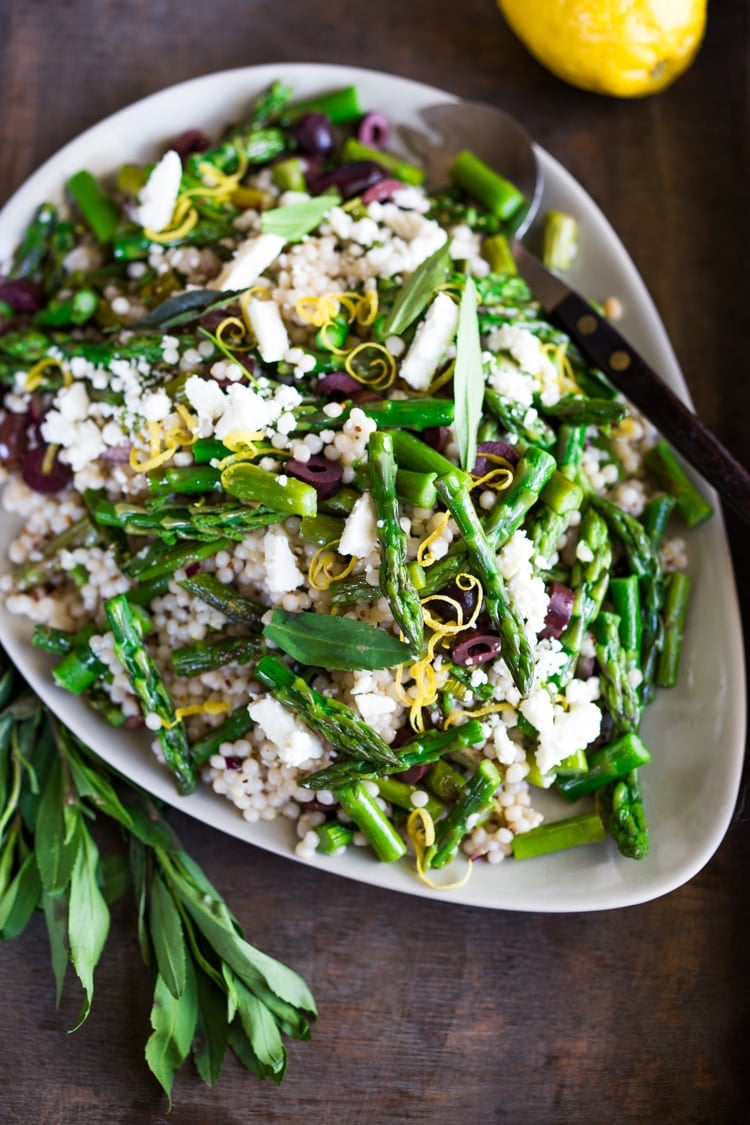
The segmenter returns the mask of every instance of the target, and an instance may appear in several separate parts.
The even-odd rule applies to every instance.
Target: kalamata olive
[[[471,617],[476,607],[478,594],[476,586],[472,585],[467,588],[461,587],[454,583],[442,590],[440,595],[449,598],[460,606],[463,616],[463,621],[468,621]]]
[[[417,784],[431,768],[430,764],[424,765],[416,765],[395,775],[400,780],[408,784]]]
[[[190,578],[194,576],[197,573],[201,571],[201,565],[199,561],[194,561],[187,564],[184,569],[187,577]]]
[[[171,141],[169,148],[177,152],[183,162],[190,154],[206,151],[210,145],[210,139],[206,133],[199,129],[194,128],[187,130],[180,134]]]
[[[373,202],[383,202],[392,200],[394,193],[404,188],[404,182],[391,178],[385,178],[374,184],[363,192],[362,198],[362,202],[366,205]]]
[[[41,285],[30,279],[20,278],[0,281],[0,301],[11,307],[15,312],[24,313],[34,313],[40,310],[43,304],[43,295]]]
[[[424,429],[421,434],[422,438],[427,444],[438,452],[443,452],[448,442],[449,436],[449,429],[445,426],[435,426]]]
[[[347,397],[360,390],[363,385],[345,371],[335,371],[323,375],[318,381],[315,388],[317,394],[328,397],[339,396]]]
[[[495,634],[479,629],[474,629],[462,634],[452,650],[451,656],[453,661],[457,664],[468,667],[472,667],[495,660],[501,654],[501,638]]]
[[[370,186],[387,177],[384,169],[373,161],[365,160],[346,163],[320,175],[308,182],[309,191],[313,195],[320,195],[332,188],[337,188],[343,199],[349,199],[363,194]]]
[[[363,144],[375,148],[382,148],[387,144],[390,133],[390,127],[388,119],[383,113],[375,111],[364,115],[359,123],[357,130],[358,139]]]
[[[330,497],[340,488],[344,471],[338,462],[330,461],[322,455],[314,455],[306,462],[291,460],[286,463],[285,470],[288,474],[304,482],[312,485],[316,490],[321,501]]]
[[[28,443],[28,418],[26,414],[9,413],[8,412],[0,423],[0,462],[10,469],[18,468],[27,451]]]
[[[499,440],[479,443],[477,447],[477,456],[473,472],[477,476],[483,476],[499,467],[495,458],[502,458],[512,465],[518,464],[519,456],[518,450],[512,444]]]
[[[297,119],[291,127],[291,131],[301,152],[305,154],[325,156],[329,154],[334,145],[334,137],[330,118],[324,113],[310,111]]]
[[[26,453],[21,466],[21,472],[23,480],[33,491],[44,494],[52,494],[60,491],[70,482],[72,475],[70,467],[66,464],[62,463],[56,454],[47,472],[44,464],[47,453],[47,446],[38,446]]]
[[[544,627],[538,635],[540,639],[551,638],[559,638],[562,633],[567,626],[570,620],[575,597],[573,590],[562,583],[554,581],[550,589],[550,597]]]

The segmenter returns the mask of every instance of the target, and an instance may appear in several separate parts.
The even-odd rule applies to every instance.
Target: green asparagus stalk
[[[412,798],[418,794],[424,794],[424,790],[420,786],[390,777],[384,777],[377,780],[378,789],[380,796],[394,806],[409,811],[416,807]],[[427,794],[427,800],[420,805],[436,821],[445,811],[445,804],[434,796]]]
[[[258,603],[241,595],[231,587],[221,582],[215,575],[203,572],[181,581],[179,585],[197,598],[220,612],[232,623],[242,625],[260,634],[263,627],[262,617],[266,610]]]
[[[332,789],[345,782],[365,778],[380,778],[404,772],[416,766],[423,766],[440,760],[443,755],[454,752],[459,749],[479,743],[484,739],[483,729],[478,720],[471,720],[459,726],[442,731],[433,730],[418,735],[406,742],[397,752],[395,765],[387,766],[367,760],[341,759],[301,780],[302,787],[315,790]]]
[[[330,742],[338,751],[346,756],[388,766],[399,766],[399,760],[395,753],[373,729],[356,716],[352,709],[340,701],[322,696],[296,675],[281,660],[267,654],[259,662],[255,671],[256,677],[274,696],[279,702],[292,709],[297,717]]]
[[[647,855],[649,848],[649,836],[638,773],[638,769],[634,768],[622,777],[606,785],[596,793],[596,806],[608,832],[615,841],[621,854],[628,858],[641,859]]]
[[[620,619],[614,614],[601,612],[593,623],[596,657],[600,673],[600,683],[603,700],[612,720],[615,735],[637,730],[640,722],[640,709],[637,692],[631,683],[628,673],[628,657],[620,642]]]
[[[199,641],[172,651],[171,656],[173,668],[177,676],[194,677],[210,670],[223,667],[228,664],[247,664],[258,658],[263,649],[261,641],[256,638],[222,636],[217,639]]]
[[[571,574],[571,583],[575,596],[570,622],[560,638],[562,646],[568,655],[568,663],[562,675],[562,682],[566,682],[573,674],[587,630],[599,612],[608,587],[612,555],[611,546],[606,524],[594,509],[589,507],[584,514],[580,525],[578,555]]]
[[[455,471],[438,478],[436,488],[458,526],[465,546],[477,571],[483,586],[486,608],[502,639],[502,656],[519,691],[524,695],[528,694],[533,681],[533,655],[523,621],[509,594],[498,568],[496,552],[479,519],[462,475]]]
[[[129,678],[133,691],[139,699],[145,714],[157,715],[162,724],[156,733],[167,764],[177,781],[180,792],[184,795],[194,791],[196,784],[196,777],[183,725],[176,720],[175,709],[160,672],[143,645],[142,631],[125,595],[119,595],[105,602],[104,609],[114,640],[114,650]]]
[[[232,743],[240,739],[252,729],[254,725],[246,706],[242,705],[234,710],[225,718],[223,722],[190,744],[190,758],[198,765],[207,762],[214,754],[218,754],[223,743]]]
[[[342,786],[336,790],[336,795],[343,810],[355,823],[368,840],[382,862],[394,862],[406,854],[406,845],[375,800],[360,783],[350,783]]]
[[[491,212],[505,222],[510,222],[527,204],[526,198],[514,185],[492,169],[473,153],[465,150],[459,153],[454,160],[449,170],[450,177]]]
[[[691,584],[690,578],[685,573],[675,572],[668,576],[666,583],[664,606],[664,634],[656,674],[656,685],[663,687],[672,687],[677,683]]]
[[[546,213],[544,222],[542,260],[547,267],[554,270],[565,271],[570,268],[578,252],[578,224],[576,219],[569,214],[556,210],[551,210]]]
[[[589,812],[552,822],[548,822],[526,832],[515,835],[512,843],[513,857],[518,860],[544,855],[579,846],[602,842],[607,837],[600,815]]]
[[[371,478],[371,493],[377,517],[378,536],[380,545],[380,586],[389,604],[393,616],[403,633],[405,641],[416,654],[421,650],[424,633],[424,619],[419,597],[412,583],[407,567],[407,537],[400,525],[400,514],[396,488],[396,466],[391,435],[386,431],[377,430],[369,437],[368,456]]]
[[[14,253],[8,273],[9,279],[38,278],[50,248],[51,239],[58,220],[57,208],[52,203],[42,203],[36,210]]]
[[[351,827],[338,821],[329,820],[313,829],[318,838],[317,852],[326,855],[334,855],[344,849],[351,843],[355,833]]]
[[[105,192],[100,183],[89,171],[83,170],[76,173],[67,180],[66,187],[84,221],[100,243],[110,243],[113,237],[120,217],[119,208],[113,199]]]
[[[425,867],[440,868],[451,862],[457,854],[462,840],[469,830],[468,823],[469,819],[480,815],[491,806],[496,792],[502,780],[496,766],[488,759],[484,759],[479,764],[474,774],[468,781],[458,801],[437,825],[435,843],[425,852]]]
[[[595,425],[599,426],[613,424],[624,418],[627,413],[627,407],[623,402],[611,399],[590,397],[578,394],[569,394],[562,397],[557,403],[545,407],[545,414],[565,421],[569,424],[579,426]]]
[[[591,756],[589,773],[581,776],[573,776],[557,780],[555,787],[571,801],[575,801],[588,794],[602,788],[610,782],[618,780],[651,760],[651,754],[638,735],[633,731],[629,731],[596,752]]]
[[[685,523],[690,527],[694,527],[710,518],[713,513],[713,507],[702,495],[686,474],[673,451],[665,441],[659,441],[645,454],[644,461],[646,466],[663,487],[675,497],[677,509]]]

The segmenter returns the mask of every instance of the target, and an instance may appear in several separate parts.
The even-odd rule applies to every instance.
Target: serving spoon
[[[401,131],[406,142],[419,157],[432,184],[449,183],[449,169],[458,152],[468,148],[518,188],[528,203],[515,218],[509,244],[518,270],[550,318],[564,329],[591,364],[602,370],[613,383],[744,520],[750,520],[750,472],[738,462],[716,436],[672,390],[613,325],[557,275],[543,265],[521,242],[538,212],[543,192],[543,175],[532,140],[518,122],[503,110],[481,103],[463,101],[430,106],[420,112],[429,133],[405,126]]]

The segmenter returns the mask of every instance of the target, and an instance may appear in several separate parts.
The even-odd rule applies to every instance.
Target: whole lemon
[[[540,63],[561,79],[581,88],[619,97],[636,97],[655,93],[667,87],[689,67],[698,51],[705,31],[707,0],[496,0],[510,27]]]

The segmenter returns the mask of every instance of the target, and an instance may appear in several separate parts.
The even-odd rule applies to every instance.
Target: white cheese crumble
[[[415,390],[425,390],[429,385],[438,367],[453,339],[457,328],[459,311],[455,302],[446,293],[439,293],[430,306],[423,320],[418,327],[412,342],[401,364],[399,373],[401,378]]]
[[[297,722],[292,714],[281,704],[271,696],[264,696],[247,706],[250,716],[262,729],[266,737],[277,750],[279,758],[284,764],[294,767],[301,767],[306,762],[318,760],[323,756],[324,748],[319,738]]]
[[[345,523],[339,546],[339,553],[343,555],[350,555],[359,558],[365,558],[377,547],[378,543],[376,513],[370,492],[364,492],[356,501]]]
[[[286,328],[280,314],[278,306],[272,301],[254,298],[247,302],[246,312],[256,339],[258,350],[264,363],[276,363],[282,360],[289,349],[289,340]]]
[[[160,232],[168,226],[172,217],[179,192],[182,173],[182,163],[179,155],[175,150],[169,149],[154,167],[137,197],[137,205],[134,218],[144,228]]]
[[[237,290],[246,289],[253,285],[264,271],[274,262],[284,248],[285,241],[282,236],[271,233],[263,233],[242,242],[236,250],[233,257],[224,267],[218,276],[210,284],[211,288],[221,290]]]
[[[299,569],[287,537],[283,530],[272,528],[264,536],[263,545],[265,577],[269,592],[275,596],[286,594],[298,588],[304,581],[304,576]]]

